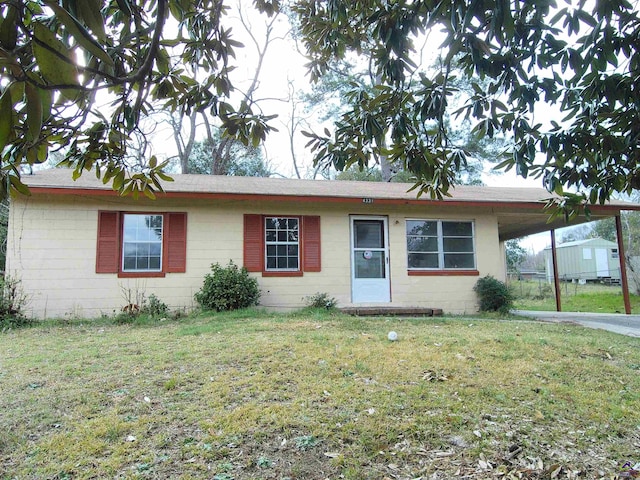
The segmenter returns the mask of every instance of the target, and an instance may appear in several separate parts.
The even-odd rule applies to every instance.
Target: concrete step
[[[443,312],[442,309],[433,308],[411,307],[346,307],[340,308],[340,311],[346,314],[357,316],[400,316],[423,317],[442,316]]]

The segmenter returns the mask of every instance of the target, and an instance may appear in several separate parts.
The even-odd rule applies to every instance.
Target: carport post
[[[623,238],[621,218],[620,214],[615,216],[616,232],[617,239],[620,268],[621,280],[625,311],[628,315],[632,313],[631,308],[626,267],[625,255]]]
[[[562,312],[561,301],[561,292],[558,271],[558,267],[556,247],[555,229],[551,229],[550,233],[551,235],[551,243],[552,259],[554,279],[555,292],[556,306],[558,312]]]

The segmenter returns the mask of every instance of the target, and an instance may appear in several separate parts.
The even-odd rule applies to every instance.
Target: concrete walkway
[[[546,321],[557,322],[564,322],[577,323],[586,327],[605,330],[624,335],[635,337],[640,337],[640,315],[610,314],[587,313],[573,312],[552,312],[513,310],[514,314]]]

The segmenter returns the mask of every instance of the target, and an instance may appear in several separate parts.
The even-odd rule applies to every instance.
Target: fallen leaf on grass
[[[548,469],[546,473],[549,475],[549,478],[558,478],[559,474],[561,473],[562,467],[561,465],[557,464],[552,464]]]
[[[489,470],[493,469],[493,465],[488,461],[486,459],[484,455],[480,453],[480,459],[479,457],[478,463],[479,467],[483,470]]]
[[[433,452],[436,458],[442,458],[449,457],[455,455],[454,451],[447,450],[449,451],[437,451]],[[418,451],[417,453],[421,455],[429,455],[429,452]]]
[[[342,455],[340,453],[336,452],[325,452],[324,455],[325,456],[329,458],[338,458]]]
[[[443,382],[449,380],[449,376],[445,374],[436,372],[432,370],[430,370],[423,373],[422,380],[424,380],[430,382]]]

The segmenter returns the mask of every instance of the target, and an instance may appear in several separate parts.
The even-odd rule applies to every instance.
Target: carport
[[[628,202],[613,200],[602,205],[589,205],[588,214],[584,212],[569,220],[562,217],[551,218],[550,209],[541,206],[539,201],[534,203],[533,198],[531,204],[520,204],[514,205],[507,211],[497,211],[500,241],[502,242],[548,231],[550,232],[552,258],[554,277],[556,308],[558,312],[562,311],[561,293],[557,259],[556,238],[555,232],[558,228],[587,223],[608,218],[615,218],[617,240],[620,264],[622,289],[626,314],[631,314],[628,279],[627,280],[625,253],[622,231],[621,211],[640,211],[640,205]],[[527,195],[527,189],[523,189],[523,195]],[[550,200],[553,195],[549,194]]]

